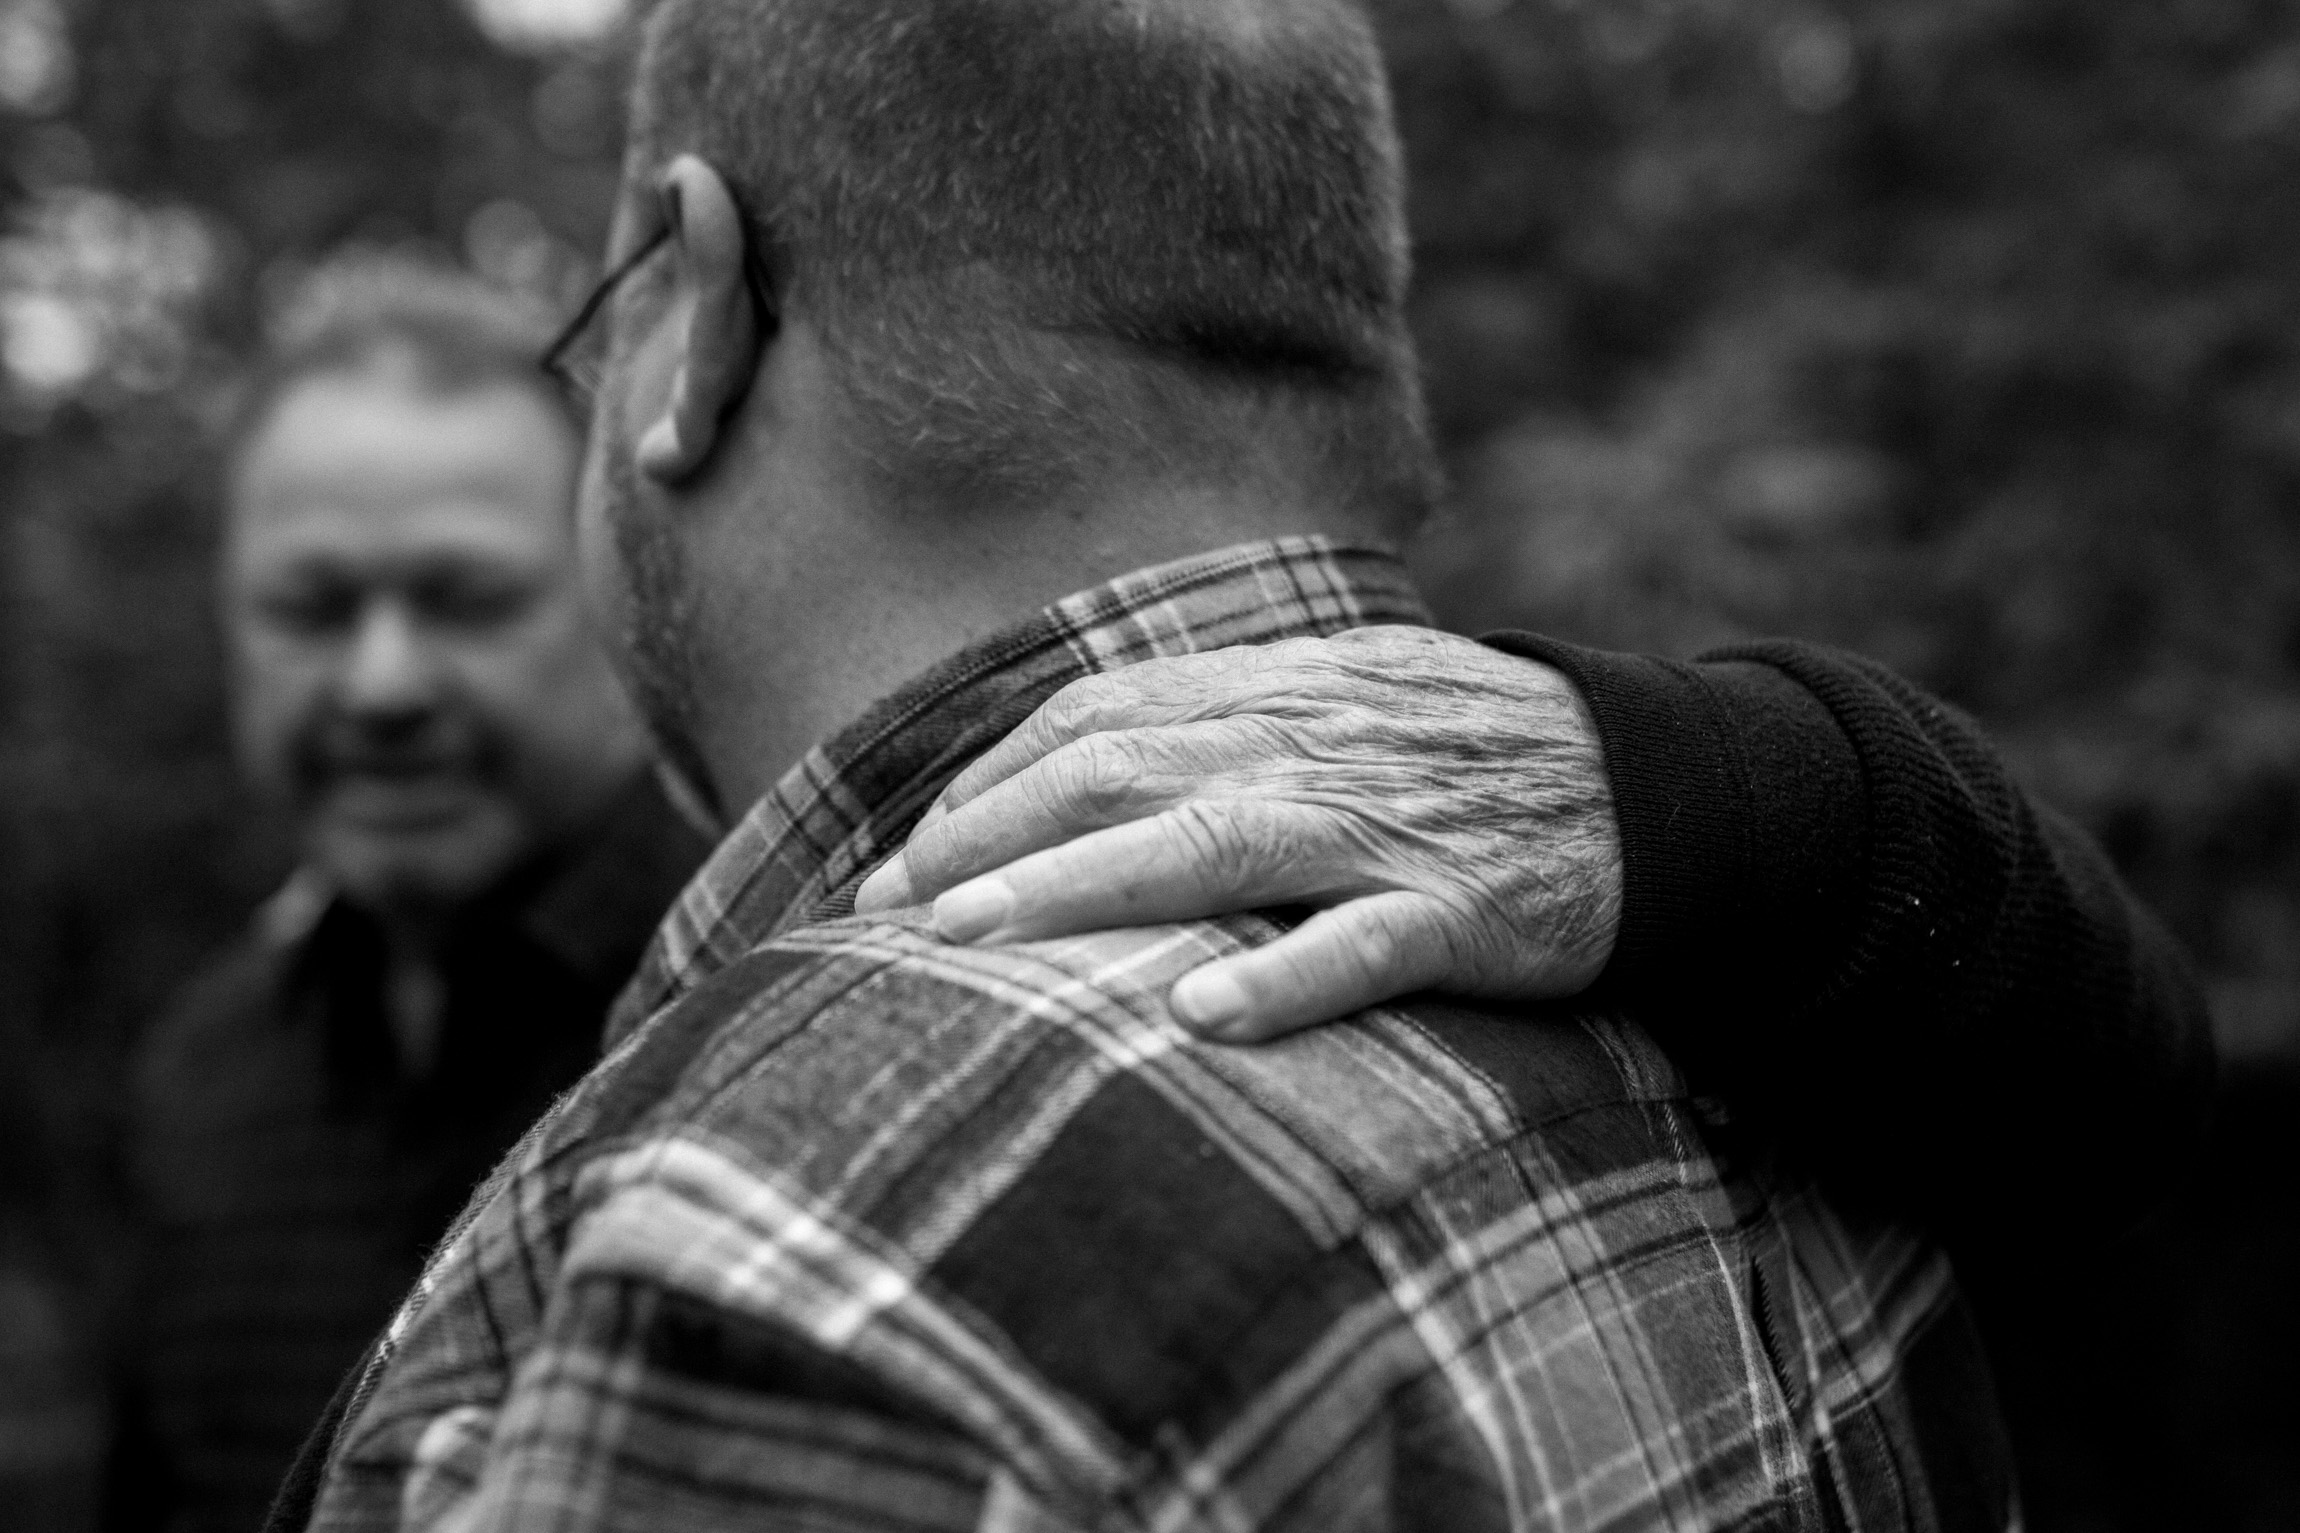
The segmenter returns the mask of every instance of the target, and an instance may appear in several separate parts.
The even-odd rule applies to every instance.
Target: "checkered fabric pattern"
[[[855,919],[851,889],[958,769],[1068,679],[1144,656],[1422,618],[1403,573],[1383,557],[1308,539],[1250,546],[1139,574],[1066,602],[949,660],[805,760],[733,833],[666,919],[605,1062],[540,1125],[481,1195],[392,1329],[339,1430],[312,1525],[324,1529],[1234,1530],[1720,1528],[1964,1529],[2013,1525],[2012,1497],[1985,1372],[1942,1257],[1909,1232],[1842,1216],[1697,1102],[1631,1018],[1564,1011],[1497,1013],[1416,1001],[1255,1050],[1196,1043],[1170,1020],[1163,997],[1182,972],[1280,930],[1258,915],[984,950],[943,945],[919,915]]]

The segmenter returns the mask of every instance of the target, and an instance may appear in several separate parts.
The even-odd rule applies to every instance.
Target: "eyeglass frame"
[[[589,294],[539,358],[537,368],[554,383],[580,420],[588,421],[594,405],[599,379],[578,377],[569,357],[621,285],[673,237],[674,227],[667,221],[595,283]],[[771,300],[771,287],[754,260],[744,260],[744,277],[762,340],[773,336],[780,314]]]

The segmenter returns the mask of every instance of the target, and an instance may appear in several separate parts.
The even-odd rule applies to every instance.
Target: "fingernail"
[[[857,890],[855,905],[857,913],[864,914],[899,908],[914,902],[905,858],[898,854],[872,873]]]
[[[1187,975],[1177,982],[1170,995],[1170,1005],[1187,1025],[1203,1030],[1223,1028],[1243,1018],[1248,1010],[1248,997],[1237,981],[1221,971],[1202,969]]]
[[[655,422],[644,434],[635,451],[640,467],[659,472],[674,466],[681,455],[682,449],[676,421],[667,416]]]
[[[1007,922],[1014,903],[1013,892],[1001,879],[983,878],[960,885],[942,894],[934,903],[934,920],[937,931],[946,940],[956,943],[970,943],[996,930]]]

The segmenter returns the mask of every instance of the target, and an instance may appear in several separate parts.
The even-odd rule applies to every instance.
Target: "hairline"
[[[464,376],[454,376],[420,338],[398,330],[381,328],[345,346],[260,366],[222,434],[221,460],[228,484],[237,475],[250,450],[271,427],[287,401],[313,387],[327,383],[371,379],[392,385],[407,398],[444,401],[505,389],[532,396],[545,416],[566,429],[576,452],[581,453],[588,430],[538,364],[523,369],[507,355],[500,366],[483,366]]]

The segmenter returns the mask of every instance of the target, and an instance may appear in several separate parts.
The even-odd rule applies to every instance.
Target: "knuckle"
[[[1070,741],[1164,723],[1197,689],[1189,675],[1177,668],[1188,656],[1144,659],[1116,671],[1091,674],[1065,685],[1046,706]]]
[[[1271,680],[1281,680],[1289,690],[1311,685],[1334,669],[1339,657],[1333,640],[1317,637],[1300,637],[1282,640],[1253,652],[1258,658],[1258,664]]]
[[[1274,976],[1282,992],[1293,999],[1297,1008],[1315,1011],[1321,1019],[1336,1019],[1374,1001],[1389,988],[1381,982],[1382,970],[1351,931],[1339,925],[1328,925],[1312,933],[1305,929],[1283,948],[1281,974]]]
[[[1358,972],[1358,960],[1351,944],[1330,930],[1314,936],[1299,930],[1262,952],[1268,972],[1266,987],[1275,997],[1307,1002],[1338,994],[1347,994],[1362,988],[1362,977]]]
[[[958,860],[956,835],[950,827],[950,820],[946,819],[933,826],[914,833],[900,854],[906,872],[913,886],[920,887],[945,875]]]
[[[1123,735],[1093,734],[1069,744],[1046,759],[1043,775],[1049,807],[1060,820],[1084,820],[1098,823],[1127,813],[1141,775],[1138,748]]]
[[[1070,740],[1092,733],[1096,727],[1095,721],[1105,709],[1109,698],[1111,675],[1093,674],[1067,683],[1040,707],[1037,717],[1050,736],[1057,740]]]
[[[1405,950],[1405,936],[1396,907],[1377,903],[1356,922],[1355,940],[1347,944],[1346,961],[1357,981],[1368,985],[1395,975]]]
[[[1423,966],[1432,972],[1432,980],[1444,975],[1464,988],[1477,988],[1488,981],[1498,963],[1508,964],[1514,954],[1531,944],[1511,940],[1511,934],[1488,919],[1484,908],[1434,896],[1423,904]]]
[[[1403,838],[1394,819],[1395,807],[1313,798],[1292,818],[1293,851],[1306,864],[1315,864],[1335,885],[1335,892],[1367,892],[1406,885],[1410,876],[1396,850]]]
[[[1017,838],[1020,828],[1011,814],[998,812],[996,801],[958,811],[913,836],[905,855],[914,888],[943,887],[1012,858],[1024,849]]]
[[[1331,650],[1332,641],[1326,638],[1311,636],[1300,636],[1278,640],[1249,653],[1256,655],[1273,664],[1289,664],[1314,663],[1326,657]]]
[[[1374,902],[1363,914],[1360,953],[1363,967],[1359,977],[1369,992],[1387,995],[1439,985],[1458,969],[1453,940],[1444,928],[1436,903],[1425,899],[1393,898]]]
[[[1555,945],[1554,935],[1537,923],[1520,923],[1495,905],[1454,892],[1426,899],[1424,966],[1431,982],[1462,993],[1504,995],[1524,994],[1523,976],[1543,970]]]
[[[1001,768],[1023,732],[1019,727],[1015,735],[997,744],[990,751],[962,770],[945,788],[937,801],[937,807],[946,815],[969,803],[1010,774]]]
[[[1239,766],[1290,766],[1316,757],[1301,721],[1274,714],[1256,713],[1224,720],[1220,742],[1225,764]]]
[[[1172,851],[1204,884],[1225,889],[1243,882],[1252,869],[1253,841],[1235,807],[1218,801],[1191,800],[1162,815],[1160,822]]]

